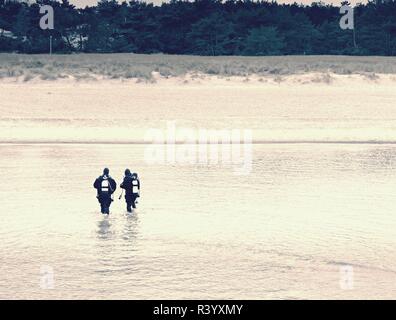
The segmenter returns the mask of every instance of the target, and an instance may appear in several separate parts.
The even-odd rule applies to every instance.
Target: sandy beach
[[[302,142],[396,142],[396,114],[395,97],[396,75],[377,75],[373,80],[361,75],[309,74],[285,76],[281,78],[252,76],[248,77],[226,77],[202,75],[194,77],[190,75],[168,79],[154,74],[155,83],[141,82],[136,79],[128,80],[105,80],[101,79],[78,81],[74,79],[67,79],[52,81],[34,80],[27,82],[17,79],[6,79],[1,82],[0,91],[2,102],[0,106],[0,142],[16,142],[135,143],[143,142],[148,129],[155,128],[166,129],[166,124],[173,120],[179,128],[241,129],[252,129],[254,142]]]

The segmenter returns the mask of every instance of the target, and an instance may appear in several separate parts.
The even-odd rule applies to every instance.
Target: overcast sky
[[[94,5],[99,1],[95,0],[69,0],[69,2],[77,6],[78,7],[85,7],[86,5],[90,6]],[[279,0],[276,2],[283,3],[295,3],[293,2],[308,4],[313,2],[314,1],[306,0]],[[327,4],[334,3],[332,4],[338,5],[343,1],[341,0],[325,0],[321,2],[323,2]],[[151,0],[146,2],[152,2],[156,4],[159,4],[164,1],[161,0]],[[358,2],[362,2],[363,3],[367,1],[361,0],[350,0],[351,3],[354,4]],[[320,0],[316,0],[317,3]],[[119,1],[122,2],[122,0]]]

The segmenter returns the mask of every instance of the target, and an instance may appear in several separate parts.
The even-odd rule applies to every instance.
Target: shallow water
[[[396,298],[396,216],[395,211],[396,170],[394,165],[396,146],[388,144],[254,144],[252,174],[239,176],[227,165],[148,165],[144,160],[145,145],[4,145],[0,147],[0,171],[7,174],[0,186],[2,221],[0,225],[0,298],[110,298],[133,299],[216,298],[257,299],[280,298]],[[142,197],[137,211],[131,216],[126,215],[123,201],[114,200],[109,219],[101,216],[92,183],[104,166],[109,166],[113,177],[120,183],[126,164],[141,175]],[[53,289],[42,289],[40,267],[53,268]],[[339,284],[343,276],[339,269],[346,266],[354,269],[347,288]]]

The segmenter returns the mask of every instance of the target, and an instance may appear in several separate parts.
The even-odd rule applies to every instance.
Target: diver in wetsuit
[[[113,200],[112,195],[116,190],[117,185],[114,179],[111,178],[109,174],[109,169],[105,168],[103,171],[103,175],[99,176],[95,181],[93,185],[96,190],[97,188],[97,198],[100,204],[101,208],[101,213],[110,215],[110,205]]]
[[[127,210],[128,212],[132,212],[132,208],[136,209],[136,199],[141,196],[140,195],[140,182],[136,173],[131,174],[130,170],[126,168],[125,172],[125,176],[123,181],[120,186],[121,188],[125,190],[125,198],[127,206]]]

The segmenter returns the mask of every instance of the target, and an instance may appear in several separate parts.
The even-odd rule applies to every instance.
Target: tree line
[[[94,7],[77,8],[68,1],[39,0],[34,3],[29,3],[12,0],[0,0],[0,52],[37,53],[47,53],[51,35],[54,53],[121,53],[126,52],[207,55],[249,55],[253,56],[270,55],[382,55],[391,56],[396,55],[396,1],[359,3],[354,9],[355,30],[342,30],[339,25],[340,18],[339,7],[318,2],[310,5],[288,4],[279,4],[275,2],[243,0],[198,0],[192,1],[176,0],[157,6],[152,4],[134,0],[120,3],[115,0],[102,0]],[[39,6],[49,3],[54,9],[55,30],[41,30],[39,26]]]

